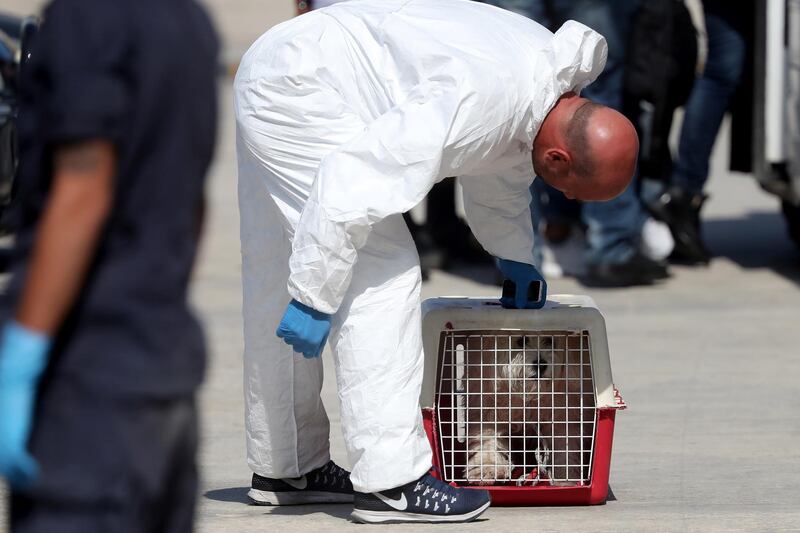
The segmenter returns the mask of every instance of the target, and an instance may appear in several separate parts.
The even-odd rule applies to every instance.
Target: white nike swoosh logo
[[[306,489],[307,485],[307,480],[306,476],[302,476],[302,477],[294,479],[282,479],[285,483],[298,490],[302,490]]]
[[[379,492],[375,494],[379,499],[391,507],[399,511],[405,511],[408,507],[406,498],[404,494],[397,500],[389,498]]]

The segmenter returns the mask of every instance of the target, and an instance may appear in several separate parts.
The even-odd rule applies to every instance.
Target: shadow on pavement
[[[286,516],[303,516],[317,514],[325,514],[332,517],[348,520],[353,509],[353,504],[325,504],[323,505],[306,505],[274,506],[276,507],[265,506],[265,509],[268,509],[268,514]]]
[[[703,224],[703,230],[706,241],[715,257],[726,257],[745,269],[767,268],[800,285],[800,252],[789,237],[783,216],[777,212],[754,212],[740,218],[706,220]]]
[[[271,505],[259,506],[268,514],[291,516],[301,516],[317,514],[326,514],[336,518],[349,519],[352,508],[352,504],[326,504],[324,505],[304,505],[282,506],[269,506]],[[249,505],[253,505],[247,495],[248,491],[250,487],[231,487],[226,488],[210,490],[204,493],[204,497],[215,501],[231,503],[239,503]]]
[[[249,487],[231,487],[220,489],[210,490],[204,493],[204,497],[205,497],[211,500],[223,502],[236,502],[245,504],[249,504],[251,503],[247,495]]]

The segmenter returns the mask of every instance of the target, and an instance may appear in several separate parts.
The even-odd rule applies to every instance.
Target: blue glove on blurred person
[[[318,311],[293,299],[289,304],[286,311],[276,332],[277,336],[293,347],[294,351],[302,353],[305,358],[315,358],[321,355],[331,327],[331,316]]]
[[[32,426],[38,381],[47,364],[50,341],[47,337],[27,329],[12,321],[3,328],[0,344],[0,476],[5,477],[13,489],[23,488],[35,480],[38,472],[37,464],[26,449]]]
[[[504,259],[498,259],[498,265],[505,278],[501,303],[504,308],[532,309],[540,309],[545,305],[547,294],[547,285],[543,277],[536,268],[532,265]]]

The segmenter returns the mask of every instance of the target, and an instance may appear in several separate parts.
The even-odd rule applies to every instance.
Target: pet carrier
[[[519,505],[600,504],[606,501],[615,413],[625,405],[613,384],[603,317],[589,296],[554,296],[539,310],[503,309],[496,300],[465,298],[434,298],[423,302],[423,329],[425,368],[421,402],[426,430],[433,449],[434,463],[444,480],[462,486],[488,488],[494,505]]]

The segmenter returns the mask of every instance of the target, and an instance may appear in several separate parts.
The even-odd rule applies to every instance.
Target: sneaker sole
[[[353,495],[349,494],[319,491],[296,491],[276,492],[264,491],[251,488],[248,493],[248,497],[254,505],[289,505],[320,504],[353,503]]]
[[[352,512],[351,516],[354,521],[362,523],[423,523],[470,522],[477,518],[490,507],[491,502],[487,502],[486,504],[479,508],[468,513],[457,515],[440,515],[420,514],[401,511],[379,511],[356,509]]]

